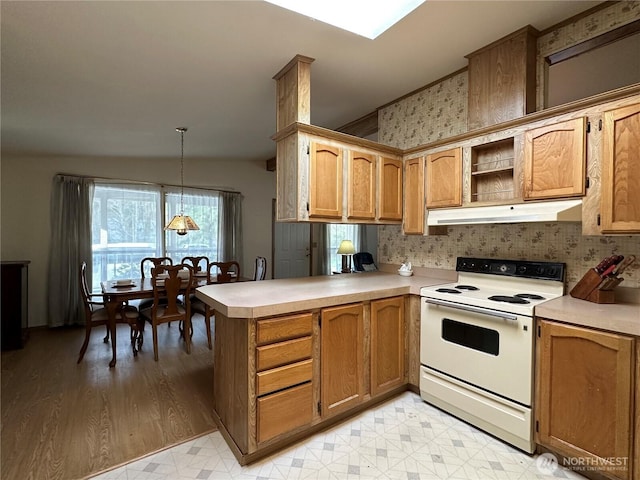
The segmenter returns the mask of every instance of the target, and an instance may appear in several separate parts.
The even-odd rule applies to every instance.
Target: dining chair
[[[161,265],[173,265],[173,260],[169,257],[146,257],[141,260],[140,265],[140,270],[141,278],[146,278],[150,276],[152,269]]]
[[[145,321],[151,322],[153,336],[154,360],[158,361],[158,334],[157,329],[160,324],[174,321],[183,322],[185,331],[191,331],[190,313],[190,301],[181,302],[179,296],[183,295],[185,299],[190,298],[193,285],[193,276],[192,267],[183,263],[176,265],[159,265],[151,270],[151,276],[153,291],[153,298],[151,307],[140,310],[139,331],[144,332]],[[191,353],[191,335],[184,335],[187,353]]]
[[[216,278],[218,283],[226,283],[237,282],[240,277],[240,264],[236,261],[228,261],[226,262],[211,262],[208,267],[209,278]]]
[[[152,269],[161,265],[173,265],[173,260],[169,257],[146,257],[141,260],[140,265],[140,273],[142,279],[149,277],[151,274]],[[150,299],[141,299],[138,304],[138,310],[146,309],[151,307],[153,301]],[[168,325],[170,328],[170,323]]]
[[[85,312],[85,338],[81,348],[77,362],[79,364],[82,360],[86,352],[93,327],[104,325],[106,326],[106,335],[102,341],[108,344],[110,335],[108,324],[108,313],[103,301],[98,301],[97,298],[102,299],[102,295],[91,294],[88,286],[86,274],[87,265],[86,262],[82,262],[80,272],[80,286]],[[128,323],[130,327],[130,337],[133,354],[135,357],[142,343],[142,333],[138,327],[139,312],[137,308],[132,306],[123,304],[121,308],[116,314],[116,323]]]
[[[194,275],[196,275],[202,272],[207,272],[209,261],[208,257],[204,256],[187,256],[182,258],[181,263],[186,264],[192,266]]]
[[[265,257],[257,256],[255,260],[254,281],[260,281],[265,279],[266,275],[267,262]]]
[[[207,311],[207,305],[196,297],[195,293],[192,293],[189,300],[191,307],[191,317],[193,322],[194,313],[199,313],[204,316],[207,333],[209,349],[212,349],[210,325],[210,318],[211,314]],[[208,276],[209,259],[205,256],[187,256],[182,258],[181,263],[192,266],[194,276]],[[183,325],[179,324],[181,334],[183,335],[184,333]],[[193,328],[191,328],[190,336],[193,337]],[[211,283],[208,280],[207,283]]]

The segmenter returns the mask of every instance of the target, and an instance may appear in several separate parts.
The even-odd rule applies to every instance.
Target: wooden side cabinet
[[[525,131],[523,198],[529,200],[582,196],[585,194],[586,150],[586,118],[583,117]]]
[[[31,261],[2,261],[1,266],[1,350],[6,350],[23,348],[28,338],[28,266]]]
[[[400,386],[405,383],[405,337],[404,298],[400,296],[371,302],[371,341],[370,345],[371,365],[371,395],[374,396]]]
[[[530,25],[466,56],[469,61],[468,74],[469,78],[468,109],[468,131],[485,127],[524,116],[525,114],[535,111],[535,93],[536,53],[538,32]]]
[[[327,417],[346,410],[362,402],[365,393],[364,382],[363,347],[364,339],[363,304],[354,304],[322,309],[321,314],[321,407],[322,417]]]
[[[577,458],[592,465],[603,465],[602,473],[611,478],[630,480],[634,462],[633,453],[633,423],[635,362],[633,337],[610,333],[539,319],[538,323],[536,383],[536,443],[569,459]],[[607,459],[615,459],[616,464],[607,465]]]
[[[453,207],[462,205],[462,149],[458,147],[440,152],[427,155],[426,160],[426,208],[450,207]]]
[[[601,227],[602,233],[640,233],[640,103],[604,112],[602,168]]]

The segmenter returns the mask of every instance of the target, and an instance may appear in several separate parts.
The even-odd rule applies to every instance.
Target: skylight
[[[365,37],[370,39],[374,39],[423,3],[426,0],[265,0],[268,2]]]

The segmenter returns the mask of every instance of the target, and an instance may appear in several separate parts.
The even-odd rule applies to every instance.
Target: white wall
[[[29,271],[29,326],[44,326],[47,321],[47,272],[50,232],[50,200],[52,179],[55,174],[59,173],[152,182],[177,185],[180,181],[180,168],[179,159],[120,158],[36,157],[14,157],[3,155],[0,167],[0,259],[5,260],[30,260]],[[268,276],[271,270],[270,264],[272,247],[271,206],[275,193],[275,172],[266,171],[264,160],[255,162],[226,160],[185,159],[184,185],[206,187],[217,187],[242,192],[243,198],[244,261],[242,267],[243,274],[252,275],[255,257],[259,255],[268,258]]]

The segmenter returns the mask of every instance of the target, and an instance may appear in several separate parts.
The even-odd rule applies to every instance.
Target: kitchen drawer
[[[303,383],[312,379],[312,359],[308,359],[303,361],[264,371],[257,374],[256,389],[256,393],[258,396],[281,390],[285,388]]]
[[[294,429],[311,423],[313,412],[312,383],[308,383],[266,396],[257,399],[257,439],[258,443],[263,442]]]
[[[276,342],[308,335],[312,335],[312,313],[277,318],[258,320],[256,332],[256,343],[259,345]]]
[[[256,370],[261,371],[306,359],[311,357],[312,353],[312,336],[305,337],[278,343],[256,347]]]

